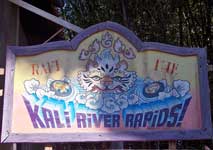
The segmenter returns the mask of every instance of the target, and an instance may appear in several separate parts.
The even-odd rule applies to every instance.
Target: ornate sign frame
[[[1,142],[72,142],[95,141],[142,141],[165,140],[174,140],[211,139],[212,133],[208,79],[206,50],[203,48],[191,48],[179,47],[153,42],[143,42],[128,29],[116,23],[107,22],[97,24],[86,29],[80,33],[71,41],[61,41],[32,46],[21,47],[9,46],[7,51],[3,115],[3,120]],[[61,109],[55,105],[63,105],[62,113],[63,117],[61,119]],[[70,76],[76,76],[76,81],[72,80]],[[47,81],[45,86],[43,80]],[[40,60],[41,64],[37,64]]]

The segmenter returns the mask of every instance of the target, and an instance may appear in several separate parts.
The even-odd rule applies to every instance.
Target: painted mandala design
[[[77,78],[52,79],[48,79],[46,85],[41,85],[39,80],[33,78],[24,82],[24,85],[27,95],[34,96],[38,101],[46,97],[49,99],[56,101],[63,101],[68,105],[71,101],[78,107],[80,107],[96,111],[108,113],[113,113],[121,111],[133,106],[139,106],[148,103],[161,101],[172,98],[180,99],[190,95],[190,82],[183,80],[174,80],[171,86],[167,84],[166,80],[154,81],[150,78],[145,79],[138,77],[136,72],[129,69],[128,66],[128,62],[136,58],[135,52],[134,52],[132,47],[128,47],[120,38],[116,38],[108,32],[107,32],[102,35],[101,39],[96,39],[86,48],[81,50],[79,60],[85,62],[85,70],[79,72]]]

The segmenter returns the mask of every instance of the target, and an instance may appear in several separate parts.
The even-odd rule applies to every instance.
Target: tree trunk
[[[182,46],[183,46],[183,25],[182,16],[183,18],[182,13],[182,7],[180,6],[178,10],[179,26],[179,45]]]
[[[127,7],[126,3],[127,5],[126,0],[121,0],[122,12],[123,16],[122,14],[123,18],[123,22],[126,27],[129,27],[128,19],[127,14],[127,10],[126,5]]]

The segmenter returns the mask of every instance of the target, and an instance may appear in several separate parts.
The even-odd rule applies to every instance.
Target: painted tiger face
[[[95,61],[90,60],[87,65],[87,71],[83,72],[80,72],[78,76],[78,80],[80,84],[85,90],[95,92],[111,92],[118,93],[126,91],[133,85],[136,79],[136,74],[135,72],[131,72],[126,70],[128,66],[127,62],[124,60],[120,61],[119,55],[116,55],[113,57],[110,51],[111,50],[106,49],[105,51],[104,49],[100,56],[96,56]]]

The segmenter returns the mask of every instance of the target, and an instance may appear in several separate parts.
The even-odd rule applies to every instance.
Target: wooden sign
[[[8,47],[7,54],[5,93],[4,94],[4,108],[2,137],[1,142],[68,142],[91,141],[136,141],[159,140],[196,139],[207,139],[211,138],[211,128],[209,96],[209,92],[207,72],[206,53],[205,49],[199,48],[184,48],[163,44],[151,42],[142,42],[130,31],[124,27],[118,24],[110,22],[105,22],[90,27],[80,33],[71,41],[62,41],[33,46],[21,47]]]

